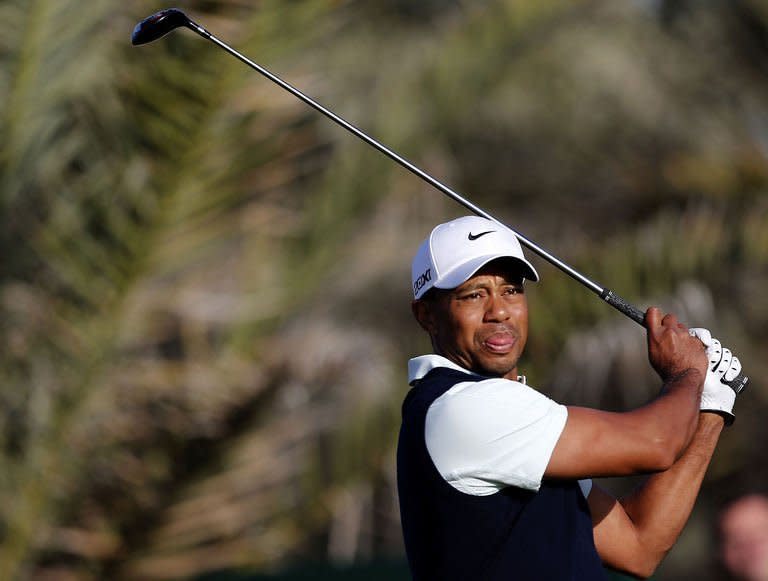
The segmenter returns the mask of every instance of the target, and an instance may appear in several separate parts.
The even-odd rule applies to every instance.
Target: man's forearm
[[[636,528],[639,540],[648,553],[649,558],[656,559],[656,566],[675,543],[689,517],[724,424],[723,417],[712,413],[701,413],[698,424],[690,443],[682,455],[668,470],[650,476],[641,486],[620,501]]]
[[[667,465],[670,469],[674,462],[680,458],[688,447],[697,431],[700,417],[699,408],[703,386],[704,377],[698,370],[689,369],[677,376],[667,380],[660,395],[649,404],[629,414],[644,414],[643,422],[651,428],[651,438],[656,439],[660,438],[669,452],[674,452]]]

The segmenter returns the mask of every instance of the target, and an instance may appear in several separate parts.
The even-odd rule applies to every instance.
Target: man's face
[[[749,581],[768,581],[768,498],[758,495],[749,495],[734,502],[720,517],[721,555],[726,568],[737,577]]]
[[[436,352],[465,368],[485,376],[500,377],[516,380],[518,360],[522,353],[527,339],[528,319],[528,309],[521,276],[514,270],[514,263],[502,259],[489,263],[463,284],[452,290],[433,289],[433,297],[412,303],[414,314],[421,325],[430,334]]]

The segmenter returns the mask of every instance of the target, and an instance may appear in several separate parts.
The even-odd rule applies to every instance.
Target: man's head
[[[732,502],[720,513],[719,520],[720,550],[723,563],[728,571],[737,578],[747,581],[768,581],[768,497],[761,494],[749,494]]]
[[[510,230],[490,220],[473,216],[462,218],[437,226],[419,248],[413,261],[412,276],[414,294],[413,313],[420,324],[430,335],[435,351],[462,366],[483,375],[516,378],[518,360],[524,348],[527,337],[528,313],[523,284],[524,279],[538,281],[538,274],[524,256],[518,240]]]

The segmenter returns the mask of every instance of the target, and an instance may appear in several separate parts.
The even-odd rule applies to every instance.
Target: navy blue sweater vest
[[[434,368],[408,394],[402,407],[402,420],[397,453],[398,487],[405,546],[413,578],[417,581],[533,581],[602,580],[606,577],[594,545],[590,512],[576,480],[545,480],[537,492],[509,487],[489,496],[472,496],[456,490],[443,479],[431,460],[425,442],[425,418],[430,405],[457,382],[480,381],[482,377],[444,368]]]

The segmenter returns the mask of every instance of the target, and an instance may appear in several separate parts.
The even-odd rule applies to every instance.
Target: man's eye
[[[482,296],[480,292],[470,292],[472,293],[467,293],[460,296],[460,300],[473,300],[478,299]]]
[[[510,295],[514,295],[521,294],[524,292],[524,288],[521,286],[513,286],[515,287],[510,287],[506,290],[506,294]]]

